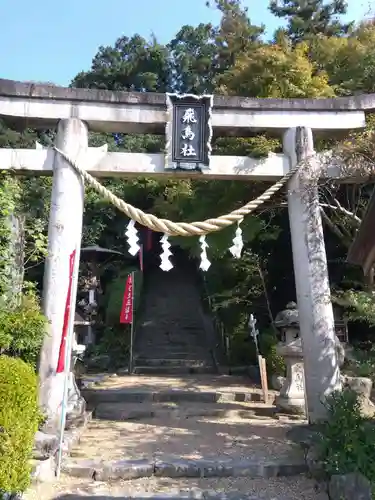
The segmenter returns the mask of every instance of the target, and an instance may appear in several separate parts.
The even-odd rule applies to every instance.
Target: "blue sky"
[[[63,0],[63,2],[42,0],[35,1],[25,0],[0,0],[0,77],[18,80],[48,81],[61,85],[68,85],[73,77],[80,71],[89,69],[92,59],[100,45],[111,45],[122,35],[131,35],[136,32],[147,38],[153,31],[160,42],[168,42],[183,24],[195,25],[201,22],[217,22],[218,14],[205,6],[205,0],[108,0]],[[243,0],[248,7],[252,22],[266,24],[269,35],[279,24],[279,20],[273,17],[267,10],[268,0]],[[348,18],[358,20],[367,12],[367,3],[360,0],[349,0],[349,9]]]

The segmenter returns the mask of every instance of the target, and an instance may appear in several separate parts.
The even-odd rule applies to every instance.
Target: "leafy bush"
[[[326,472],[329,476],[335,474],[344,474],[352,472],[360,472],[372,482],[375,483],[375,426],[373,420],[362,416],[360,406],[360,401],[357,394],[348,388],[343,391],[333,393],[327,400],[328,420],[321,425],[317,450]]]
[[[37,377],[32,367],[20,359],[13,358],[2,355],[0,359],[0,499],[1,491],[13,493],[24,491],[30,484],[30,460],[34,436],[41,418],[37,402]]]
[[[278,339],[275,332],[270,328],[260,331],[258,338],[259,349],[262,356],[266,359],[267,371],[268,375],[270,376],[274,374],[279,375],[285,375],[285,363],[282,357],[276,353],[276,346],[278,342]],[[256,352],[255,344],[250,337],[247,325],[243,325],[242,329],[236,331],[232,338],[231,347],[232,351],[231,352],[232,362],[240,364],[257,364],[258,362]]]
[[[342,367],[342,371],[346,374],[350,376],[361,377],[366,377],[370,378],[375,382],[375,350],[373,346],[367,350],[360,349],[355,346],[351,353],[351,356],[346,358],[344,366]]]
[[[269,376],[274,375],[285,375],[286,368],[285,363],[283,357],[277,354],[276,350],[276,346],[279,341],[277,337],[276,332],[271,328],[265,330],[259,334],[259,343],[261,354],[265,357],[266,361],[267,368],[267,372]]]
[[[14,256],[11,250],[11,237],[12,233],[11,226],[9,223],[9,216],[14,213],[18,202],[19,204],[21,190],[18,180],[2,172],[0,174],[0,253],[1,257],[0,262],[0,298],[6,296],[9,290],[10,278],[9,266],[13,261]]]
[[[105,327],[102,333],[100,340],[97,345],[91,346],[86,352],[86,357],[92,360],[103,355],[110,356],[111,361],[108,367],[105,368],[106,364],[105,362],[102,369],[117,369],[124,366],[127,359],[130,348],[130,328],[126,327],[127,325],[119,325],[118,327],[109,326]],[[98,369],[96,362],[94,365],[96,370]],[[120,331],[120,326],[123,328]]]
[[[333,301],[345,309],[345,315],[348,320],[354,322],[364,322],[371,326],[375,326],[375,301],[372,293],[365,290],[355,290],[351,289],[343,291],[337,290],[333,293]]]
[[[36,296],[31,293],[22,297],[21,304],[13,309],[0,308],[0,353],[19,357],[36,368],[37,360],[46,330],[47,321],[41,312]]]
[[[108,354],[111,358],[118,366],[112,366],[115,368],[122,365],[126,358],[129,351],[130,339],[130,325],[122,325],[119,321],[126,283],[127,278],[130,273],[134,271],[134,308],[135,312],[138,310],[141,302],[141,295],[143,283],[143,273],[133,268],[127,268],[119,273],[117,277],[108,285],[105,296],[105,301],[104,305],[105,311],[105,321],[103,333],[98,344],[91,350],[87,350],[87,355],[94,355]],[[137,315],[134,319],[137,320]]]

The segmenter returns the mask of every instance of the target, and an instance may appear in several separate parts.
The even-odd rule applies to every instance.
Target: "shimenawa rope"
[[[127,203],[116,196],[86,171],[80,167],[77,163],[64,152],[53,145],[53,149],[59,154],[82,176],[84,180],[100,194],[104,198],[114,205],[128,217],[154,231],[160,232],[170,236],[195,236],[204,235],[218,231],[237,222],[241,222],[244,217],[250,214],[267,201],[286,184],[286,183],[297,171],[300,168],[301,164],[292,169],[281,179],[268,189],[260,196],[228,214],[198,222],[173,222],[167,219],[161,219],[151,214],[145,212]]]

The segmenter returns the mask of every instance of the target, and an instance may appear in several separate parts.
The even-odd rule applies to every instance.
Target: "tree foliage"
[[[343,37],[316,37],[311,44],[311,57],[316,67],[325,71],[329,76],[329,83],[332,87],[337,95],[351,95],[361,93],[371,93],[375,91],[374,77],[375,67],[375,27],[373,21],[369,22],[362,22],[355,28],[349,36]]]
[[[318,35],[335,36],[339,36],[347,33],[352,25],[352,23],[345,24],[340,21],[340,16],[347,13],[348,3],[344,0],[331,0],[327,2],[323,0],[271,0],[269,6],[270,11],[279,18],[284,18],[287,22],[287,27],[286,32],[293,42],[299,42],[303,40],[315,38]]]
[[[154,36],[149,42],[137,34],[130,37],[124,36],[118,39],[113,47],[100,47],[92,62],[91,70],[87,72],[80,72],[71,83],[76,87],[135,91],[167,91],[167,53],[166,48],[158,43]]]
[[[335,93],[328,81],[328,74],[323,71],[317,72],[316,67],[307,56],[308,47],[303,42],[294,47],[289,44],[282,45],[278,44],[263,44],[251,51],[245,53],[237,59],[236,63],[222,76],[220,90],[227,94],[257,97],[284,98],[307,97],[333,97]]]

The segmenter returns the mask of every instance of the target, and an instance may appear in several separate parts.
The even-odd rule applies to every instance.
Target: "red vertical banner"
[[[70,254],[69,261],[69,281],[67,294],[64,315],[63,327],[58,360],[56,371],[56,373],[60,373],[64,372],[65,368],[66,350],[67,337],[68,333],[69,320],[71,309],[71,302],[72,286],[76,249]]]
[[[125,291],[121,310],[120,317],[120,324],[133,324],[133,273],[129,274],[126,283]]]

